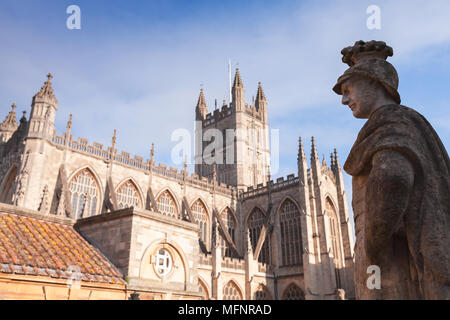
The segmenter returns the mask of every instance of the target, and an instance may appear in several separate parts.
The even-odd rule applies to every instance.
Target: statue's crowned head
[[[341,87],[344,82],[354,77],[361,77],[373,80],[382,85],[392,97],[398,105],[401,101],[398,91],[399,78],[396,70],[390,63],[386,61],[387,57],[393,56],[393,49],[384,42],[374,40],[367,42],[360,40],[355,43],[355,45],[344,48],[341,52],[343,56],[342,61],[350,66],[338,79],[336,85],[332,88],[337,94],[342,95]]]

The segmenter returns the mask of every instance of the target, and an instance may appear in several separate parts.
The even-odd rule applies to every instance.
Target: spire
[[[5,119],[1,124],[0,122],[0,131],[14,131],[17,129],[18,125],[15,111],[16,107],[16,105],[14,102],[11,107],[11,111],[8,114]]]
[[[198,108],[204,108],[202,107],[206,108],[206,104],[205,99],[203,88],[201,88],[199,97],[197,105]]]
[[[52,86],[51,80],[53,77],[54,76],[50,73],[48,73],[47,76],[48,79],[41,88],[40,91],[34,96],[41,98],[48,97],[56,100]]]
[[[197,104],[196,109],[196,118],[199,119],[203,119],[205,118],[208,111],[207,112],[207,107],[205,98],[203,88],[201,88],[200,93]]]
[[[239,71],[239,68],[236,68],[236,72],[233,85],[233,88],[239,88],[237,87],[243,88],[243,85]]]
[[[299,143],[298,156],[297,160],[299,161],[304,159],[306,158],[304,149],[302,141],[302,139],[303,138],[299,137]]]
[[[335,165],[335,163],[334,154],[332,153],[330,153],[330,157],[331,169],[334,169]]]
[[[338,153],[336,148],[334,148],[334,159],[336,168],[340,168],[340,165],[338,157]]]
[[[314,137],[312,137],[311,142],[312,143],[311,146],[311,160],[319,160],[319,158],[317,150],[315,143],[315,141]]]
[[[243,111],[246,105],[245,102],[245,95],[243,83],[239,72],[239,69],[237,67],[234,82],[232,89],[232,105],[234,110],[239,111]]]
[[[266,101],[266,98],[264,92],[262,88],[261,82],[258,82],[258,88],[256,98],[257,104],[258,102],[259,101]]]

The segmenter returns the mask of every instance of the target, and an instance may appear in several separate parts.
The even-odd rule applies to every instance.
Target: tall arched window
[[[202,201],[199,199],[193,203],[191,209],[195,219],[199,225],[200,227],[200,238],[207,247],[208,240],[209,228],[208,229],[209,223],[209,221],[207,211],[205,206]]]
[[[1,192],[0,202],[6,203],[10,203],[12,202],[12,198],[14,191],[14,181],[15,181],[18,169],[15,165],[14,166],[10,171],[8,175],[5,179],[3,190],[1,190],[2,194]]]
[[[242,295],[239,289],[236,284],[232,281],[230,281],[224,286],[223,291],[223,300],[243,300]]]
[[[265,217],[262,211],[258,208],[254,208],[251,213],[248,222],[248,226],[252,245],[253,253],[255,253],[256,248],[261,231],[262,226],[263,226],[265,221]],[[270,246],[269,239],[266,235],[266,238],[259,254],[258,261],[264,263],[270,263]]]
[[[230,236],[234,243],[236,241],[235,238],[236,222],[230,209],[228,207],[223,210],[221,214],[221,218]],[[228,242],[221,236],[221,243],[220,241],[222,256],[232,257],[234,256],[232,248]]]
[[[162,214],[175,218],[179,218],[175,201],[173,197],[170,193],[170,192],[166,190],[158,197],[157,201],[158,209]]]
[[[84,169],[75,175],[72,179],[69,184],[69,190],[71,191],[72,207],[72,211],[76,219],[96,215],[97,211],[97,207],[99,195],[99,189],[95,179],[93,175],[90,170]]]
[[[280,233],[281,241],[282,263],[283,266],[297,265],[301,263],[302,259],[302,245],[301,234],[300,213],[297,207],[292,200],[286,199],[280,207]]]
[[[130,180],[129,180],[125,182],[117,189],[117,198],[119,209],[130,207],[142,207],[141,200],[137,188],[134,183]]]
[[[297,285],[293,284],[291,284],[285,291],[283,295],[283,300],[305,300],[305,297],[303,292]]]
[[[329,224],[331,244],[332,248],[331,249],[334,260],[336,276],[336,283],[338,288],[340,288],[341,284],[339,270],[342,266],[341,252],[339,227],[337,214],[334,206],[331,200],[327,198],[325,203],[326,213],[329,219]]]
[[[270,294],[266,286],[260,284],[257,290],[255,291],[254,296],[254,300],[270,300],[272,299]]]

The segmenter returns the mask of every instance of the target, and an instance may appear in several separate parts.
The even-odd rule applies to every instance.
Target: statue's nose
[[[349,101],[349,98],[347,96],[343,95],[342,98],[342,104],[344,105],[348,105]]]

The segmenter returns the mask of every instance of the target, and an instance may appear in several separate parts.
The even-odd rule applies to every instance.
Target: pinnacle
[[[337,149],[335,147],[334,152],[334,158],[335,164],[337,167],[341,167],[340,166],[338,155]]]
[[[261,82],[258,82],[258,87],[256,99],[258,101],[266,100],[266,98],[262,87]]]
[[[206,109],[206,104],[203,88],[201,88],[199,98],[198,100],[197,107],[205,107]]]
[[[17,121],[15,110],[16,109],[16,105],[14,102],[11,107],[11,111],[8,114],[5,119],[1,124],[0,122],[0,130],[15,130],[17,127],[18,126]]]
[[[311,159],[317,159],[317,160],[319,159],[315,143],[315,141],[314,137],[312,137],[311,142],[312,143],[311,146]]]
[[[298,160],[306,158],[305,157],[305,153],[302,141],[302,139],[303,138],[299,137],[299,143],[298,156]]]
[[[235,75],[233,87],[235,88],[238,87],[243,87],[243,85],[241,77],[239,72],[239,68],[236,68],[236,73]]]
[[[55,98],[54,93],[52,86],[51,80],[53,77],[54,76],[50,73],[47,74],[47,79],[48,79],[41,88],[39,92],[35,95],[37,96],[43,98],[41,97],[46,97]]]

